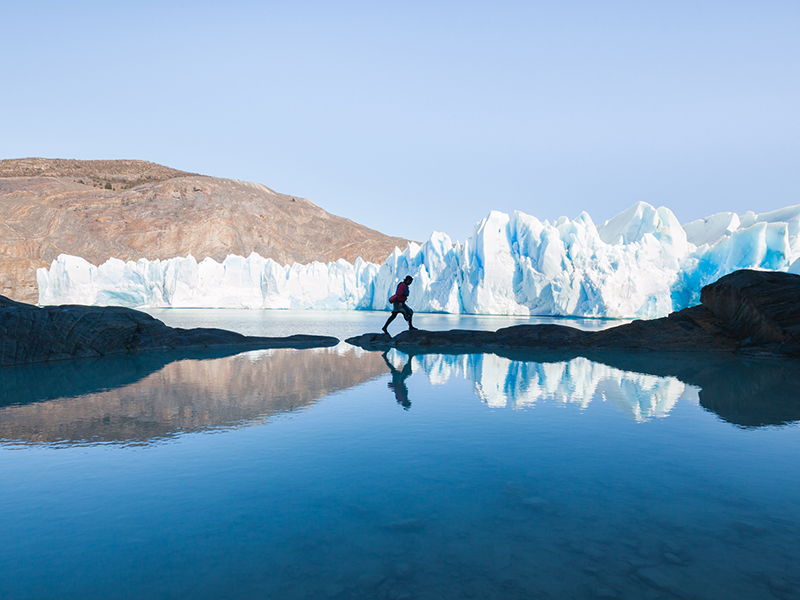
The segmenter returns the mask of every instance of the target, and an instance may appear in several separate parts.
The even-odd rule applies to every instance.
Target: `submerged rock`
[[[256,349],[279,348],[304,348],[333,346],[339,342],[336,338],[325,336],[296,335],[284,338],[252,337],[220,329],[200,328],[187,330],[171,327],[143,312],[123,307],[96,307],[72,305],[41,308],[17,302],[0,296],[0,365],[24,364],[68,359],[94,357],[141,350],[161,350],[236,347]]]
[[[495,332],[459,330],[443,331],[405,331],[392,338],[384,334],[370,333],[348,339],[347,342],[368,349],[385,349],[391,347],[405,350],[463,352],[486,350],[556,350],[580,353],[603,350],[692,352],[737,352],[745,354],[800,356],[800,275],[785,273],[742,270],[728,275],[702,289],[701,305],[682,310],[660,319],[640,320],[602,331],[591,332],[560,325],[521,325],[500,329]]]

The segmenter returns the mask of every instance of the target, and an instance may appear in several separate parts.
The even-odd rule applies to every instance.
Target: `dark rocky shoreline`
[[[81,358],[87,358],[138,351],[161,350],[193,351],[199,349],[232,349],[305,348],[334,346],[340,341],[336,338],[327,336],[296,335],[284,338],[251,337],[224,330],[200,328],[187,330],[169,327],[162,322],[143,312],[123,307],[102,307],[71,305],[39,308],[0,296],[0,366],[36,363]]]
[[[548,352],[591,358],[607,352],[715,353],[794,358],[800,356],[800,276],[786,273],[743,270],[730,274],[703,288],[700,305],[682,310],[660,319],[633,322],[602,331],[590,332],[559,325],[521,325],[500,329],[495,332],[459,330],[443,331],[406,331],[394,337],[381,333],[370,333],[347,339],[348,343],[370,350],[383,350],[393,347],[412,353],[470,353],[487,351],[509,356],[534,352]],[[24,364],[100,356],[146,350],[184,350],[208,348],[304,348],[333,346],[339,342],[334,337],[298,335],[285,338],[251,337],[219,329],[182,329],[169,327],[146,313],[122,307],[60,306],[39,308],[0,296],[0,365]]]
[[[441,331],[405,331],[394,337],[381,333],[370,333],[347,339],[348,343],[370,350],[382,350],[394,347],[411,353],[436,352],[451,353],[489,351],[504,355],[515,351],[550,350],[572,355],[584,355],[608,351],[722,353],[777,357],[800,357],[800,276],[786,273],[742,270],[728,275],[702,289],[701,305],[682,310],[660,319],[637,321],[602,331],[591,332],[560,325],[521,325],[500,329],[495,332],[461,330]]]

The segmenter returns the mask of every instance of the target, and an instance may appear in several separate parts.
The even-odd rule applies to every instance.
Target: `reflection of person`
[[[398,314],[403,314],[404,319],[407,321],[410,331],[418,329],[412,325],[413,310],[405,304],[409,295],[409,286],[414,279],[409,274],[403,281],[399,283],[395,294],[389,298],[389,302],[393,304],[392,312],[382,329],[384,333],[388,334],[388,326],[394,320]]]
[[[401,371],[398,371],[389,360],[385,351],[382,356],[390,370],[393,380],[386,385],[394,392],[397,403],[401,405],[406,410],[410,410],[411,404],[408,398],[408,389],[404,381],[412,374],[411,361],[410,357]]]

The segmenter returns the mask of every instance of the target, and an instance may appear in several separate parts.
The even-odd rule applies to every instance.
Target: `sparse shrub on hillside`
[[[104,189],[108,189],[109,190],[113,189],[111,183],[106,183],[104,187]]]
[[[150,162],[133,160],[96,160],[86,161],[66,159],[27,158],[23,159],[0,159],[0,177],[58,177],[81,178],[82,184],[103,188],[106,181],[113,185],[116,181],[118,190],[125,184],[139,185],[145,181],[158,182],[194,174],[177,170]]]

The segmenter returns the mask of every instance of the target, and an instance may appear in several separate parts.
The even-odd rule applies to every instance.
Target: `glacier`
[[[199,262],[191,256],[157,260],[124,261],[112,258],[97,267],[76,256],[60,255],[48,268],[38,269],[39,305],[76,304],[146,307],[386,310],[397,282],[408,274],[414,276],[409,303],[416,311],[461,314],[530,315],[623,318],[656,318],[698,303],[701,287],[728,273],[743,268],[800,272],[800,205],[760,214],[720,213],[682,225],[669,209],[640,202],[598,226],[585,211],[572,221],[564,216],[552,223],[518,211],[510,215],[495,210],[479,222],[463,244],[435,231],[427,242],[396,249],[381,265],[361,261],[283,265],[254,253],[247,257],[230,255],[221,263],[207,257]]]

